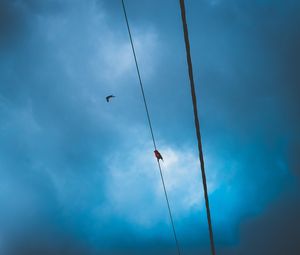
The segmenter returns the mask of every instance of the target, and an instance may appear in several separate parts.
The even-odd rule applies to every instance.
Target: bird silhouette
[[[109,102],[111,101],[109,100],[115,97],[114,95],[110,95],[106,97],[106,101]]]
[[[158,150],[155,150],[154,153],[158,161],[161,159],[163,162],[163,157],[162,156]]]

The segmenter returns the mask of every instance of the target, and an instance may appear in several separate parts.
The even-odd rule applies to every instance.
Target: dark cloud
[[[57,1],[47,1],[25,0],[21,1],[17,0],[2,0],[0,3],[0,51],[14,47],[16,45],[22,44],[24,39],[29,36],[31,32],[30,27],[35,20],[35,16],[59,14],[63,11],[65,5]]]
[[[299,112],[300,106],[299,101],[300,91],[298,86],[300,77],[298,71],[300,66],[299,59],[300,48],[298,43],[300,35],[298,27],[300,22],[298,13],[300,9],[299,3],[295,1],[282,2],[278,1],[217,1],[216,5],[201,4],[201,8],[197,8],[197,13],[190,9],[190,18],[199,20],[197,25],[191,21],[191,28],[192,48],[194,52],[195,71],[199,86],[199,97],[202,101],[202,108],[204,132],[213,138],[218,133],[231,135],[234,129],[235,134],[233,140],[238,139],[233,143],[247,149],[252,146],[262,149],[254,151],[248,164],[253,164],[258,159],[257,169],[265,168],[258,165],[267,159],[266,166],[269,166],[281,157],[289,160],[292,156],[295,163],[296,158],[291,151],[297,152],[299,141]],[[215,140],[223,139],[219,137]]]
[[[26,1],[21,1],[24,6],[26,6],[27,9],[34,13],[41,14],[52,14],[52,15],[62,11],[64,6],[67,4],[63,4],[61,1],[57,0],[47,0],[40,2],[42,1],[34,0],[24,0]]]
[[[300,221],[298,217],[300,210],[299,189],[287,192],[283,195],[276,202],[272,203],[264,213],[256,218],[247,220],[241,227],[241,232],[237,248],[232,247],[224,250],[222,254],[232,254],[233,251],[236,254],[272,254],[277,255],[285,253],[286,254],[297,254],[300,249],[298,238],[300,234]]]
[[[9,45],[16,41],[21,34],[25,33],[26,26],[25,24],[26,20],[23,12],[22,9],[16,7],[16,2],[14,1],[8,1],[4,0],[0,2],[0,49],[5,45]]]
[[[76,236],[71,232],[62,227],[58,228],[57,225],[52,225],[53,223],[48,225],[46,224],[38,226],[30,226],[30,231],[25,231],[18,236],[14,238],[11,242],[10,248],[6,254],[11,255],[18,255],[22,254],[27,255],[43,254],[48,255],[57,255],[59,254],[76,255],[93,254],[93,252],[80,238]]]

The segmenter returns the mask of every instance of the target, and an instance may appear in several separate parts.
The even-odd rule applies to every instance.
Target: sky
[[[95,0],[0,0],[0,250],[0,254],[7,255],[63,255],[177,254],[160,177],[156,162],[121,4],[121,1]],[[300,178],[300,88],[300,14],[300,2],[296,0],[202,0],[196,1],[186,0],[186,9],[195,79],[212,218],[217,254],[256,255],[300,254]],[[171,0],[160,1],[126,0],[127,11],[158,148],[164,158],[162,166],[182,255],[210,254],[209,241],[198,156],[180,12],[179,1]],[[105,97],[110,94],[117,96],[109,104]]]

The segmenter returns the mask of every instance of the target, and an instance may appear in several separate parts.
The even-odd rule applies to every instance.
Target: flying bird
[[[110,95],[106,97],[106,101],[109,102],[111,101],[109,100],[115,97],[114,95]]]
[[[159,162],[160,158],[163,162],[163,157],[162,156],[158,150],[154,150],[155,157],[156,157]]]

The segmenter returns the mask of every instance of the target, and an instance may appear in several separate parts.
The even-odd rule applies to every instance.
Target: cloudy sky
[[[0,255],[94,255],[149,254],[168,255],[177,254],[146,118],[120,0],[0,0],[0,243]],[[300,189],[299,185],[300,171],[300,88],[300,2],[296,0],[186,0],[186,5],[209,191],[217,254],[256,255],[300,254]],[[182,254],[209,254],[209,242],[193,119],[179,5],[178,0],[126,0],[127,10],[158,147],[165,160],[162,165]],[[117,95],[109,105],[105,100],[107,94]]]

